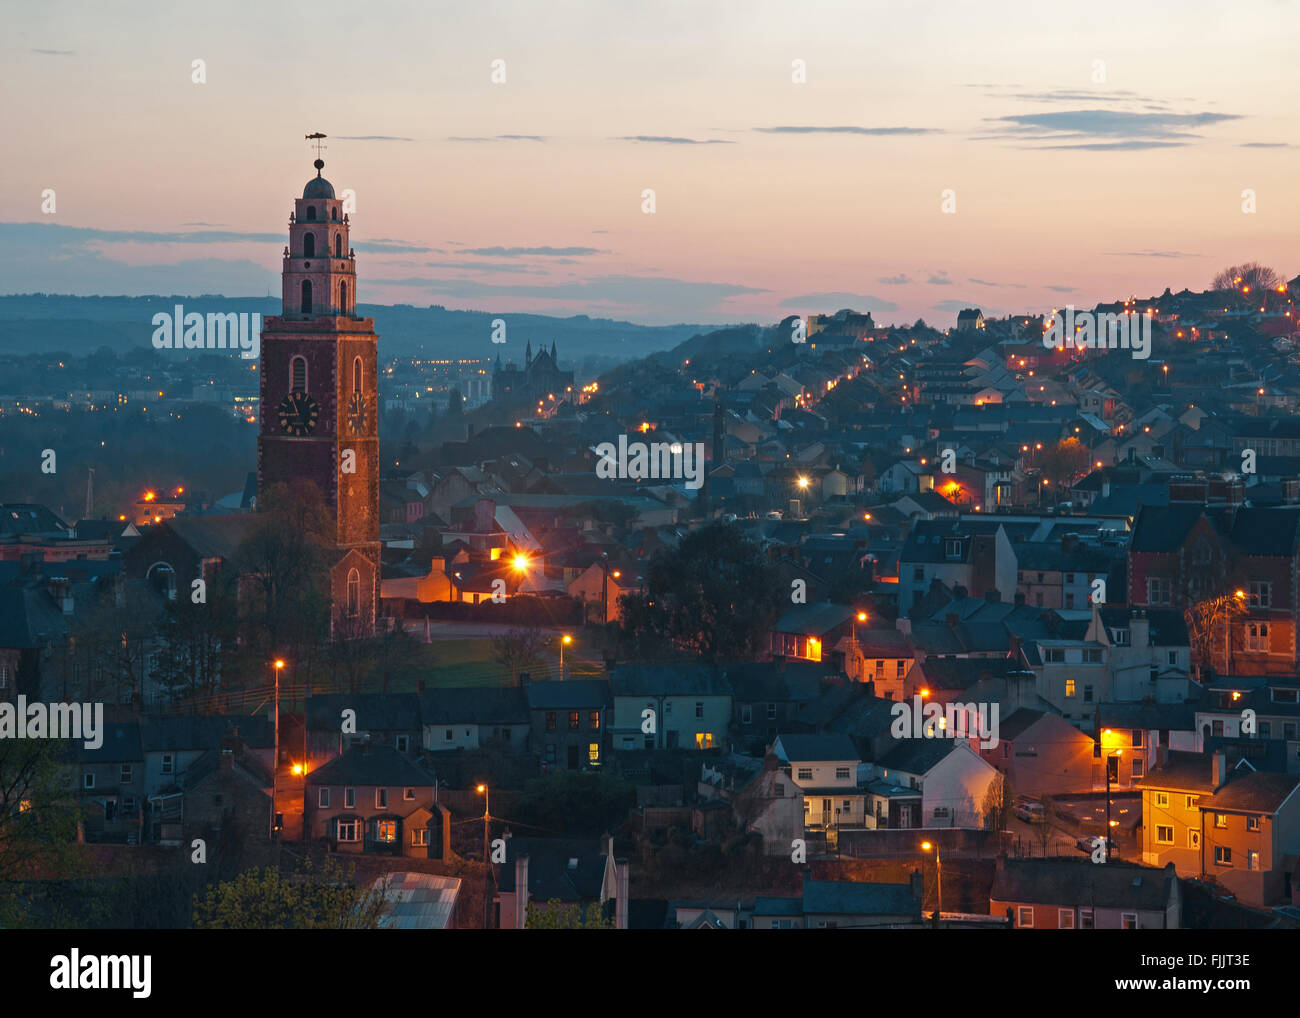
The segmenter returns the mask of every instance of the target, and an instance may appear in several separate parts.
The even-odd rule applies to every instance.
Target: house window
[[[775,703],[767,703],[767,720],[775,720],[777,715]]]
[[[375,808],[387,808],[388,804],[388,791],[384,788],[377,788],[375,791]]]
[[[752,705],[743,705],[741,708],[741,723],[744,725],[748,725],[752,724]]]
[[[122,763],[120,771],[120,784],[130,784],[133,780],[133,766],[128,763]]]
[[[1246,625],[1245,649],[1249,651],[1266,653],[1269,649],[1269,625],[1265,623],[1250,623]]]
[[[1093,686],[1089,684],[1085,684],[1083,692],[1083,703],[1093,703]]]
[[[414,801],[416,796],[414,787],[405,787],[403,794],[403,799],[406,801]]]
[[[568,728],[572,731],[576,731],[580,729],[580,712],[574,711],[569,712],[568,721]]]
[[[1017,909],[1017,926],[1021,928],[1033,928],[1033,908],[1022,906]]]
[[[1121,913],[1121,928],[1125,930],[1136,930],[1139,928],[1138,923],[1138,917],[1136,913]]]
[[[804,768],[802,767],[798,769],[798,779],[801,781],[809,781],[813,780],[813,773],[812,768]]]
[[[698,701],[695,705],[695,717],[701,720],[704,716],[704,704]]]
[[[1232,866],[1231,855],[1231,850],[1228,846],[1217,845],[1214,851],[1214,860],[1215,864],[1229,867]]]
[[[1217,813],[1214,816],[1214,827],[1221,829],[1226,829],[1228,826],[1228,818],[1227,814]]]
[[[906,659],[900,659],[895,662],[895,670],[897,679],[905,676],[906,663]]]
[[[545,731],[555,731],[557,726],[557,714],[553,711],[548,711],[545,715]]]
[[[409,735],[397,735],[395,738],[395,747],[399,752],[404,753],[408,752],[409,746]]]
[[[396,820],[387,819],[385,820],[379,820],[375,822],[375,840],[378,842],[391,843],[396,840]]]
[[[174,756],[170,753],[163,753],[161,760],[161,773],[165,775],[172,774],[174,767]]]
[[[1068,698],[1072,698],[1076,696],[1076,683],[1074,679],[1065,679],[1065,696]]]
[[[1191,795],[1185,795],[1185,809],[1189,811],[1194,811],[1196,808],[1197,796]]]
[[[93,789],[95,786],[95,775],[92,773],[86,773],[83,778],[83,787],[86,789]]]
[[[340,842],[355,842],[358,840],[357,833],[357,823],[355,819],[338,820],[336,827],[336,840]]]
[[[1083,663],[1088,664],[1098,664],[1102,663],[1102,652],[1100,648],[1085,648],[1083,651]]]
[[[350,809],[355,807],[355,788],[345,788],[344,793],[344,807]]]
[[[1177,651],[1169,651],[1167,654],[1167,665],[1171,667],[1175,667],[1179,664]]]
[[[546,759],[549,764],[553,765],[556,761],[556,745],[552,743],[546,745]],[[647,748],[651,748],[649,745]]]
[[[1220,737],[1224,735],[1224,723],[1222,719],[1212,721],[1212,735],[1216,737]]]
[[[598,764],[600,760],[600,752],[599,743],[592,742],[594,743],[589,743],[588,750],[588,759],[590,764]]]
[[[846,767],[836,767],[836,780],[850,780],[850,768]]]
[[[1073,609],[1075,606],[1075,598],[1073,593],[1066,593],[1064,596],[1065,602],[1064,607],[1067,609]]]
[[[1249,831],[1257,832],[1261,829],[1260,816],[1248,816],[1246,819],[1246,830]]]
[[[713,748],[714,744],[712,733],[697,733],[695,738],[697,749],[706,749]],[[670,733],[670,740],[675,734],[677,733]]]
[[[1174,841],[1174,829],[1172,825],[1156,825],[1156,844],[1163,844],[1172,845]]]
[[[589,711],[588,723],[590,730],[599,730],[601,726],[600,723],[600,711]]]
[[[1058,929],[1075,929],[1074,918],[1074,913],[1073,909],[1058,909]]]
[[[1154,605],[1168,605],[1172,603],[1172,581],[1165,578],[1147,577],[1147,586],[1148,603]]]
[[[1065,663],[1065,651],[1061,648],[1052,648],[1046,650],[1045,659],[1047,663]]]
[[[452,742],[454,739],[453,729],[446,729],[444,732],[444,741],[448,742]]]
[[[1111,629],[1111,636],[1113,645],[1118,646],[1125,646],[1129,645],[1129,630],[1126,628]]]
[[[327,810],[330,806],[330,788],[322,786],[318,790],[318,808]]]
[[[1169,805],[1169,794],[1166,792],[1157,792],[1154,794],[1155,804],[1157,808],[1167,808]]]
[[[1143,744],[1143,733],[1141,729],[1131,730],[1131,746],[1134,748],[1142,748]]]
[[[1271,604],[1271,582],[1265,581],[1251,581],[1248,585],[1248,603],[1251,608],[1269,608]]]
[[[1140,758],[1136,758],[1132,760],[1131,773],[1134,780],[1140,779],[1144,773],[1144,761]]]
[[[913,572],[913,582],[923,582],[924,578],[924,571],[922,567],[914,567]]]
[[[1090,908],[1080,908],[1080,929],[1093,929],[1094,925],[1093,910]]]
[[[411,845],[414,847],[424,847],[428,845],[428,836],[429,832],[427,828],[419,828],[411,830]]]

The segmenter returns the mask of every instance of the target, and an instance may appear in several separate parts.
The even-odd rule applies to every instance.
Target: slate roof
[[[792,763],[820,761],[860,760],[859,754],[851,739],[846,735],[810,735],[782,733],[776,738],[785,754],[785,760]]]
[[[1216,810],[1266,813],[1273,814],[1300,786],[1300,775],[1262,771],[1243,773],[1239,770],[1231,772],[1232,776],[1226,785],[1213,794],[1198,800],[1197,805],[1205,810]]]
[[[525,724],[529,722],[529,702],[525,690],[517,687],[447,687],[428,690],[418,697],[420,723],[438,725],[465,723],[484,725]]]
[[[1175,503],[1164,506],[1143,506],[1135,519],[1130,544],[1130,552],[1166,553],[1177,550],[1184,542],[1188,534],[1204,513],[1201,504]]]
[[[563,681],[529,682],[524,688],[528,708],[532,710],[543,709],[599,709],[609,707],[612,702],[610,681],[603,679],[570,679]]]
[[[956,740],[945,738],[906,738],[875,762],[878,767],[887,771],[897,771],[917,775],[924,775],[956,749]]]
[[[1208,754],[1170,750],[1166,763],[1152,769],[1142,778],[1135,782],[1136,786],[1145,788],[1195,791],[1205,793],[1213,792],[1212,775],[1213,758]]]
[[[139,725],[135,722],[105,722],[101,727],[102,744],[97,749],[87,749],[84,739],[71,740],[71,759],[82,764],[98,764],[122,762],[143,762]]]
[[[1231,540],[1242,553],[1249,555],[1294,557],[1300,546],[1300,507],[1286,508],[1258,508],[1242,507],[1237,511],[1230,534]]]
[[[255,748],[272,748],[274,744],[274,725],[271,719],[260,716],[183,715],[145,718],[141,725],[141,743],[145,752],[216,749],[220,748],[223,737],[230,728],[238,728],[241,741],[247,746]]]
[[[230,561],[245,538],[259,522],[262,517],[252,514],[224,514],[226,515],[178,516],[159,524],[175,533],[197,556],[204,558],[218,557]]]
[[[841,881],[827,881],[804,880],[802,902],[804,914],[865,915],[892,915],[917,916],[920,912],[920,903],[913,894],[911,885]]]
[[[615,667],[611,675],[611,686],[615,697],[642,697],[699,695],[710,696],[731,696],[731,687],[725,676],[717,669],[695,664],[676,665],[628,664]]]
[[[1073,858],[1028,859],[1008,860],[996,871],[990,895],[994,901],[1050,905],[1135,909],[1162,912],[1167,906],[1176,876],[1171,863],[1165,870],[1114,862],[1104,865],[1094,865],[1087,857]]]
[[[392,747],[381,745],[351,747],[334,760],[308,773],[307,784],[318,785],[351,786],[433,786],[435,781],[433,773],[416,764]]]
[[[542,902],[557,899],[563,902],[599,900],[607,861],[596,839],[542,838],[514,836],[506,839],[506,863],[497,867],[501,893],[515,892],[515,862],[519,855],[528,854],[528,879],[530,898]]]
[[[356,711],[356,729],[358,733],[369,731],[418,730],[421,723],[421,707],[418,695],[409,693],[341,694],[320,694],[307,699],[307,724],[309,730],[340,730],[342,710],[349,709]]]
[[[778,620],[773,628],[774,632],[816,636],[820,636],[848,622],[854,615],[854,610],[849,606],[825,602],[821,603],[796,605],[787,610]]]

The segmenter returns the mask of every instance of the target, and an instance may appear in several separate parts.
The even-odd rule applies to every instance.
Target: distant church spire
[[[558,366],[556,343],[553,339],[550,353],[552,361]]]
[[[532,359],[531,346],[531,341],[529,340],[526,344],[526,348],[524,366],[527,367],[531,364]]]

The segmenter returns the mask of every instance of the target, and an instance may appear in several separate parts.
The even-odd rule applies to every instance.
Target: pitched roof
[[[1163,553],[1173,551],[1179,548],[1203,514],[1202,505],[1190,503],[1175,503],[1163,506],[1143,506],[1136,517],[1130,542],[1130,551]]]
[[[777,738],[780,749],[777,753],[778,757],[783,757],[787,762],[859,760],[859,754],[851,739],[846,735],[809,735],[782,733]]]
[[[377,730],[417,730],[421,724],[420,702],[417,694],[377,693],[373,694],[318,694],[307,699],[307,724],[309,730],[339,729],[342,710],[347,709],[355,710],[357,732]]]
[[[443,687],[428,690],[419,696],[419,717],[422,724],[474,723],[482,725],[503,724],[528,724],[528,701],[525,691],[518,687]]]
[[[566,708],[597,709],[607,707],[612,703],[610,682],[605,679],[570,679],[561,681],[528,682],[524,688],[528,709],[562,709]]]
[[[920,903],[915,896],[910,884],[895,884],[842,881],[805,880],[803,884],[803,910],[805,914],[866,915],[919,915]]]
[[[1244,768],[1233,772],[1227,784],[1209,797],[1200,799],[1197,804],[1203,809],[1267,813],[1273,813],[1300,787],[1300,775],[1261,771],[1243,773]]]
[[[434,786],[434,775],[391,747],[382,745],[351,747],[339,757],[307,774],[307,783],[314,785],[379,786]]]
[[[1172,864],[1162,870],[1117,862],[1096,866],[1088,858],[1077,858],[1066,858],[1006,860],[996,871],[990,894],[991,899],[1001,902],[1021,902],[1034,904],[1136,909],[1162,912],[1168,905],[1173,881],[1178,880]]]
[[[720,670],[708,666],[695,664],[679,665],[629,664],[615,667],[611,675],[611,684],[614,696],[630,697],[674,695],[695,695],[730,696],[732,692],[730,684]]]

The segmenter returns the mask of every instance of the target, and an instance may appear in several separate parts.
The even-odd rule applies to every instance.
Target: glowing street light
[[[937,929],[942,903],[941,864],[940,852],[938,846],[928,841],[923,841],[920,846],[924,852],[934,851],[936,862],[936,885],[937,897],[936,908],[934,916]]]

